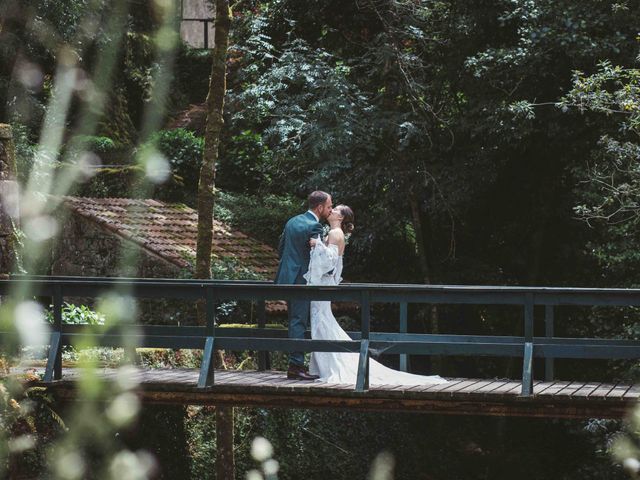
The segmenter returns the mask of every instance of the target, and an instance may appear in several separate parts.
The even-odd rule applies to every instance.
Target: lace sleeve
[[[318,236],[316,245],[311,251],[309,268],[304,277],[309,285],[320,284],[320,281],[323,275],[329,273],[336,267],[338,259],[338,250],[336,245],[325,245]]]

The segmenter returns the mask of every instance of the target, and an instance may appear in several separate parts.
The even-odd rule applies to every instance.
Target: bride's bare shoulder
[[[343,242],[345,238],[344,233],[341,228],[334,228],[336,229],[331,229],[328,233],[328,239],[333,241],[336,242]]]

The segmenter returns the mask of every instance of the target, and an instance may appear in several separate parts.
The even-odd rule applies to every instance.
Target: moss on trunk
[[[205,146],[198,187],[198,227],[195,274],[195,278],[211,278],[211,254],[215,177],[215,166],[217,161],[220,136],[223,125],[223,113],[226,88],[226,61],[230,21],[228,0],[216,0],[215,43],[207,102],[207,119],[205,129]],[[204,320],[199,314],[199,321]]]
[[[230,21],[229,0],[216,0],[215,43],[213,51],[212,65],[207,102],[207,119],[205,129],[205,142],[202,166],[200,172],[197,207],[198,211],[198,226],[195,273],[195,278],[211,278],[211,258],[215,173],[221,131],[223,126],[223,114],[226,89],[226,62]],[[235,476],[233,421],[234,411],[233,407],[218,407],[216,411],[217,449],[216,470],[218,480],[233,480]],[[204,306],[201,301],[198,306],[198,320],[202,325],[205,321]]]

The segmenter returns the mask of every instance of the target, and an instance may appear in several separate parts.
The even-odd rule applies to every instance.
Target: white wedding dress
[[[330,383],[355,385],[357,377],[359,353],[317,352],[312,352],[309,373],[321,376],[317,381]],[[343,257],[339,255],[338,246],[332,244],[326,245],[319,240],[316,246],[312,249],[309,270],[305,276],[308,285],[338,285],[342,280],[341,275],[343,268]],[[330,301],[311,301],[311,337],[315,340],[351,340],[348,334],[341,328],[332,312]],[[422,376],[399,371],[386,367],[371,358],[369,385],[430,385],[448,382],[440,376]]]

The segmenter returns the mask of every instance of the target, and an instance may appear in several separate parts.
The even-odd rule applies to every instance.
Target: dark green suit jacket
[[[310,250],[309,241],[310,239],[322,234],[322,226],[309,211],[291,218],[286,224],[280,238],[279,249],[280,262],[274,283],[279,284],[306,284],[303,275],[307,272],[310,258]]]

